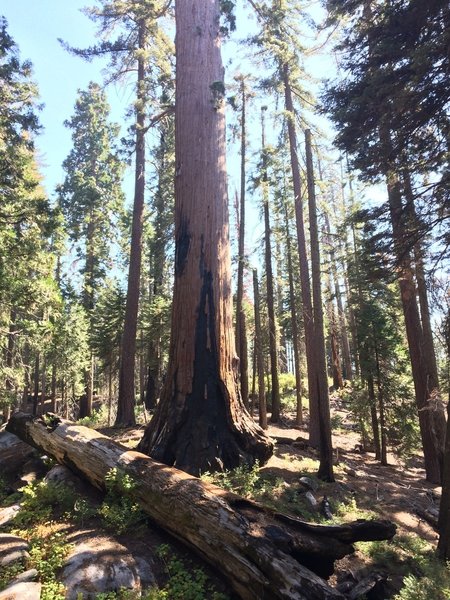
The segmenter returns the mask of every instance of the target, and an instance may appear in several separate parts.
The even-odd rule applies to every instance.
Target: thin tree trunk
[[[264,369],[264,360],[262,350],[262,333],[260,311],[260,305],[258,279],[256,268],[253,271],[254,308],[255,328],[255,350],[258,380],[258,396],[259,418],[259,424],[263,429],[267,429],[268,425],[267,420],[266,399],[265,392]]]
[[[33,378],[34,383],[33,404],[33,410],[32,414],[37,415],[39,399],[39,384],[40,362],[40,357],[38,352],[35,359],[34,373]]]
[[[245,324],[243,322],[245,315],[243,311],[244,278],[245,256],[245,208],[246,200],[245,196],[246,188],[246,97],[245,78],[241,76],[240,81],[241,105],[241,151],[240,174],[240,205],[239,228],[238,251],[237,295],[236,302],[236,350],[239,358],[241,394],[244,405],[248,408],[248,360],[246,350],[247,344]]]
[[[46,360],[45,355],[42,362],[41,386],[40,411],[40,414],[44,414],[45,410],[46,392],[46,387],[47,383],[46,376]]]
[[[284,206],[285,212],[286,246],[288,270],[289,294],[289,300],[291,316],[293,349],[294,353],[294,364],[296,384],[296,425],[299,426],[303,425],[303,416],[302,397],[303,393],[300,350],[300,341],[298,327],[293,267],[291,241],[289,223],[289,217],[286,202]]]
[[[51,387],[51,401],[50,412],[55,413],[57,412],[57,399],[56,401],[57,393],[57,368],[55,363],[52,364]]]
[[[387,436],[386,429],[385,408],[383,388],[381,377],[381,373],[378,348],[375,331],[374,330],[375,354],[377,378],[378,400],[380,418],[379,420],[381,437],[381,464],[386,466],[388,464],[387,455]]]
[[[325,348],[322,301],[320,264],[320,256],[315,189],[315,181],[314,177],[310,130],[305,130],[305,137],[308,195],[310,231],[311,257],[311,268],[313,303],[314,332],[315,340],[314,346],[317,369],[315,383],[317,388],[320,443],[319,447],[320,461],[318,477],[326,481],[334,481],[333,470],[333,460],[328,386],[325,355]]]
[[[320,444],[319,406],[318,388],[316,384],[317,374],[317,365],[315,355],[315,345],[314,322],[311,290],[306,242],[306,238],[303,209],[303,201],[301,189],[301,181],[297,147],[298,148],[295,124],[295,114],[292,97],[288,64],[283,64],[283,78],[285,98],[285,108],[288,115],[287,122],[294,193],[298,249],[299,257],[303,319],[305,338],[309,404],[309,444],[317,448]]]
[[[264,111],[267,107],[263,107],[261,113],[262,135],[263,171],[263,202],[265,234],[265,258],[266,280],[266,291],[269,327],[269,343],[271,386],[271,403],[272,407],[270,420],[275,423],[279,422],[281,407],[279,387],[279,378],[278,351],[275,310],[274,305],[274,289],[272,264],[271,233],[269,207],[269,196],[267,170],[267,156],[265,142]]]
[[[262,464],[272,455],[273,445],[248,414],[237,391],[237,360],[234,343],[226,168],[223,70],[220,52],[219,1],[177,0],[175,4],[176,42],[175,158],[176,166],[175,189],[175,279],[173,297],[171,343],[167,373],[160,402],[138,448],[160,461],[196,475],[203,472],[233,468],[243,463],[252,464],[258,459]]]
[[[372,429],[375,451],[375,457],[377,460],[381,460],[382,454],[381,447],[380,434],[380,430],[377,410],[377,406],[374,383],[373,375],[370,371],[367,375],[367,385],[370,408]]]
[[[143,220],[145,188],[145,113],[146,97],[145,74],[146,61],[145,54],[147,41],[145,25],[142,21],[139,25],[138,42],[139,46],[136,116],[136,148],[135,171],[135,189],[133,211],[127,295],[125,312],[124,329],[122,338],[121,359],[119,378],[119,386],[118,407],[115,425],[126,426],[134,425],[136,421],[134,412],[135,400],[135,363],[137,326],[141,269]]]

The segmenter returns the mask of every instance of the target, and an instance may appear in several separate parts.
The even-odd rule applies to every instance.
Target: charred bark
[[[185,0],[176,3],[176,48],[175,159],[176,165],[175,194],[175,275],[172,316],[172,329],[168,368],[160,402],[139,446],[140,450],[165,463],[193,474],[233,467],[243,463],[265,462],[272,453],[272,443],[245,410],[237,388],[237,365],[232,320],[231,268],[228,223],[228,205],[225,156],[225,135],[223,70],[220,53],[219,16],[219,1],[199,3],[193,0]]]

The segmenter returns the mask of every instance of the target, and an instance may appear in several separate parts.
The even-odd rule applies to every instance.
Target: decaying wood
[[[334,561],[353,551],[352,543],[359,540],[389,539],[395,534],[395,525],[386,521],[360,521],[339,526],[325,526],[307,523],[275,512],[178,470],[156,462],[143,454],[130,450],[98,432],[54,417],[43,419],[16,412],[9,421],[7,429],[25,441],[51,455],[99,488],[103,488],[105,477],[110,469],[116,467],[131,475],[139,484],[133,494],[142,507],[157,524],[188,545],[199,555],[214,566],[226,576],[234,590],[245,600],[274,600],[278,599],[319,600],[343,599],[342,594],[328,585],[318,574],[328,576],[332,571]]]

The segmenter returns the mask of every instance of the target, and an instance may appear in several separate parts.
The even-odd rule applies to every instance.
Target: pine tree
[[[47,304],[49,312],[57,302],[55,286],[51,276],[54,258],[51,252],[49,241],[55,224],[55,216],[40,185],[40,176],[34,149],[35,134],[39,131],[37,89],[31,78],[31,63],[21,61],[18,48],[7,30],[6,20],[1,17],[0,22],[0,322],[2,334],[0,334],[0,403],[4,408],[4,418],[8,416],[10,406],[19,403],[19,388],[24,386],[28,371],[23,369],[25,354],[30,352],[30,347],[43,341],[38,326]]]
[[[80,91],[76,102],[74,115],[65,123],[72,131],[73,147],[63,164],[66,175],[64,182],[59,188],[61,207],[65,218],[70,240],[74,242],[78,258],[85,261],[81,271],[83,277],[82,296],[83,306],[91,319],[96,302],[99,286],[105,275],[110,255],[110,242],[114,237],[114,228],[115,218],[122,208],[123,198],[121,183],[123,164],[119,159],[115,148],[118,132],[118,126],[108,122],[109,108],[104,93],[96,83],[90,83],[87,91]],[[86,402],[80,406],[80,416],[90,415],[92,410],[93,366],[92,357],[90,371],[86,375]]]
[[[448,16],[448,8],[434,5],[421,8],[417,3],[374,3],[369,0],[357,1],[360,11],[354,12],[355,3],[329,4],[341,15],[351,9],[353,16],[353,32],[345,46],[347,69],[353,76],[328,91],[325,97],[327,108],[338,128],[337,145],[354,156],[353,164],[361,169],[366,179],[373,181],[383,177],[386,181],[388,201],[386,207],[390,218],[391,232],[412,368],[428,480],[440,482],[443,463],[445,427],[444,413],[436,397],[437,387],[431,389],[430,383],[436,384],[429,360],[423,355],[424,337],[417,300],[413,258],[411,252],[415,240],[410,224],[407,196],[402,175],[404,171],[420,173],[435,169],[442,177],[435,190],[442,198],[442,181],[446,180],[447,164],[435,152],[436,147],[442,147],[441,135],[447,121],[440,104],[449,93],[440,86],[438,74],[431,84],[423,66],[432,67],[422,52],[430,50],[434,60],[443,52],[438,33],[444,27]],[[406,41],[410,33],[403,30],[404,22],[400,17],[405,17],[417,34],[417,44]],[[434,108],[428,116],[421,110],[424,105]],[[386,39],[399,41],[398,47],[386,43]],[[439,58],[436,63],[437,74],[441,71]],[[414,130],[409,129],[412,121]],[[412,22],[412,15],[418,22]]]
[[[118,81],[128,76],[132,68],[137,70],[136,93],[134,108],[135,123],[133,129],[135,136],[133,147],[135,154],[135,187],[132,218],[128,282],[124,329],[123,333],[119,385],[118,411],[116,418],[116,425],[131,425],[135,423],[134,409],[135,399],[135,363],[140,284],[141,274],[146,162],[145,155],[145,135],[152,121],[148,117],[149,107],[155,104],[155,96],[153,92],[164,81],[165,86],[170,79],[170,57],[172,53],[171,43],[158,24],[158,20],[167,12],[168,6],[166,2],[147,0],[137,3],[132,0],[102,0],[99,5],[85,10],[91,19],[98,23],[100,36],[104,38],[98,45],[85,49],[68,48],[71,52],[88,60],[94,57],[108,55],[110,59],[109,72],[109,80]],[[112,32],[118,33],[116,39],[111,42]],[[157,121],[159,117],[154,117],[153,122]]]

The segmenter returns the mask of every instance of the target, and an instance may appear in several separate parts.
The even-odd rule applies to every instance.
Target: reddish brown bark
[[[288,267],[289,293],[289,300],[291,316],[292,330],[292,339],[294,355],[294,362],[296,385],[296,425],[301,426],[303,423],[303,414],[302,399],[303,391],[301,367],[300,352],[300,343],[299,330],[297,318],[296,297],[295,292],[292,254],[291,239],[287,206],[285,204],[285,218],[286,240],[287,263]]]
[[[245,83],[245,79],[242,75],[240,78],[241,110],[241,146],[240,185],[240,210],[239,223],[238,256],[237,291],[236,304],[236,349],[240,360],[239,364],[240,376],[241,395],[245,406],[248,408],[248,368],[247,345],[245,318],[243,310],[244,280],[245,252],[245,232],[246,200],[245,196],[246,188],[246,102],[247,96]]]
[[[163,462],[193,474],[234,467],[242,463],[265,462],[273,452],[272,443],[246,412],[237,390],[237,362],[233,332],[230,251],[229,245],[227,188],[225,155],[224,76],[220,52],[219,19],[219,1],[180,0],[175,4],[176,26],[176,54],[175,153],[176,167],[175,190],[175,278],[172,317],[172,331],[168,370],[160,402],[139,446],[140,450]]]
[[[259,292],[257,272],[254,268],[253,273],[254,305],[255,331],[255,358],[258,381],[258,402],[259,424],[264,429],[268,428],[267,418],[264,373],[264,362],[262,350],[262,338],[261,323],[259,301]]]

